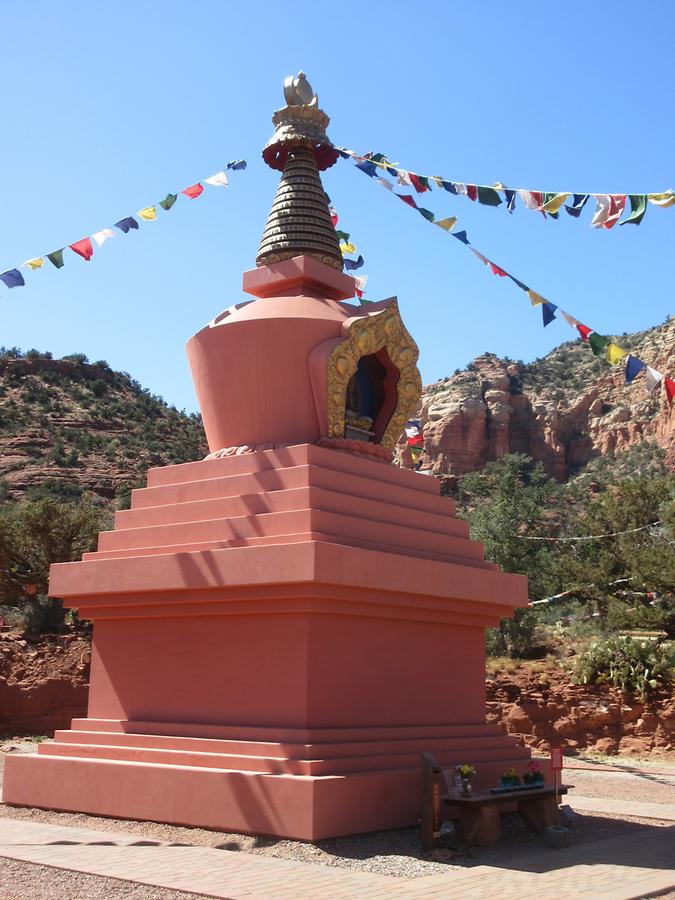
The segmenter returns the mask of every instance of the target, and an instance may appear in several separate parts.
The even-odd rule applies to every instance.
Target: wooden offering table
[[[555,816],[556,792],[554,786],[546,786],[501,793],[477,792],[467,796],[441,796],[442,817],[457,819],[458,838],[471,844],[486,845],[498,842],[501,836],[501,813],[518,812],[534,831],[542,831],[554,824]],[[558,790],[559,795],[567,793],[567,787],[561,786]]]

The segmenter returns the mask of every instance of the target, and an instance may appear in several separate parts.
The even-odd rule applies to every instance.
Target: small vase
[[[461,780],[461,792],[462,796],[467,796],[471,795],[472,791],[471,783],[470,778],[466,778],[462,777]]]

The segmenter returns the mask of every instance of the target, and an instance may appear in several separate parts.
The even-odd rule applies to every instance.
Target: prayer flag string
[[[360,169],[373,178],[386,172],[395,177],[399,186],[412,186],[417,193],[423,193],[435,186],[452,194],[465,196],[481,205],[498,206],[505,202],[508,213],[514,213],[517,196],[527,209],[539,212],[545,217],[557,219],[562,208],[573,218],[578,218],[587,202],[591,197],[597,206],[590,226],[597,228],[611,229],[617,224],[640,224],[646,212],[648,204],[664,208],[675,206],[675,190],[637,194],[612,194],[585,192],[536,191],[521,188],[509,189],[501,181],[489,186],[452,181],[440,176],[424,176],[404,169],[397,163],[392,163],[381,153],[358,155],[353,150],[337,147],[338,151],[343,158],[352,158]],[[630,205],[630,213],[620,221],[626,210]]]
[[[395,191],[391,182],[383,183],[387,180],[379,175],[377,166],[386,168],[390,173],[399,171],[380,154],[372,157],[359,157],[352,151],[343,151],[343,158],[352,157],[357,167],[372,179],[386,187],[388,191],[401,200],[410,208],[415,210],[429,223],[439,227],[469,248],[477,258],[496,276],[509,279],[528,296],[533,307],[541,306],[544,328],[554,321],[557,313],[577,332],[581,340],[589,345],[594,355],[606,358],[611,365],[625,364],[625,384],[630,384],[641,372],[645,371],[645,388],[649,394],[663,385],[667,402],[671,408],[675,397],[675,381],[654,369],[609,339],[578,320],[569,313],[531,288],[481,252],[471,244],[465,230],[455,231],[456,217],[437,220],[432,212],[418,205],[414,196]],[[415,185],[415,179],[403,181],[397,176],[399,183]],[[373,164],[372,168],[362,165],[364,160]],[[611,204],[607,211],[608,216],[613,215]]]
[[[127,216],[114,223],[114,226],[104,228],[59,249],[27,260],[19,267],[35,271],[42,268],[46,259],[58,270],[64,266],[64,251],[67,247],[87,262],[95,255],[93,241],[99,249],[105,241],[115,236],[114,227],[125,234],[139,229],[139,222],[132,216]],[[221,171],[178,192],[192,199],[199,197],[204,190],[203,185],[226,187],[228,183],[227,171],[240,171],[247,167],[246,160],[233,160]],[[168,212],[176,202],[178,194],[169,193],[164,200],[155,205],[146,206],[138,211],[137,216],[147,223],[157,220],[157,206]],[[10,289],[26,285],[25,279],[17,267],[0,273],[0,281]]]

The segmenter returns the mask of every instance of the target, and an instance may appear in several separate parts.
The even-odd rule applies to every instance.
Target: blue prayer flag
[[[451,232],[452,236],[456,238],[466,245],[469,245],[469,242],[466,231],[464,230],[458,232]]]
[[[25,281],[21,273],[16,269],[12,269],[0,274],[0,279],[9,289],[25,285]]]
[[[344,261],[344,265],[345,269],[349,271],[354,270],[361,268],[364,264],[364,260],[362,255],[358,256],[357,260],[353,260],[345,258]]]
[[[350,154],[349,154],[344,150],[340,148],[334,148],[338,151],[339,156],[345,159],[349,158]]]
[[[625,381],[628,385],[639,373],[639,372],[646,368],[646,364],[637,358],[631,355],[629,355],[627,360],[625,372]]]
[[[508,277],[520,288],[526,292],[530,290],[528,286],[511,274],[507,273]]]
[[[121,220],[115,223],[115,226],[125,233],[128,233],[130,229],[138,229],[139,227],[138,222],[132,217],[126,217]]]
[[[455,186],[452,182],[447,182],[449,181],[442,180],[442,185],[445,190],[453,194],[457,194]]]
[[[545,327],[553,321],[554,321],[556,317],[554,311],[557,307],[555,305],[545,301],[542,305],[543,326]]]
[[[504,191],[507,203],[507,210],[511,213],[514,211],[515,207],[516,191],[509,189],[504,189]]]
[[[378,170],[376,165],[372,162],[368,160],[364,160],[364,161],[357,163],[356,167],[371,177],[373,177],[377,174]]]
[[[590,195],[574,194],[573,197],[573,202],[571,206],[567,205],[565,207],[568,214],[574,217],[579,217],[580,214]]]
[[[227,169],[236,170],[241,170],[246,169],[247,165],[246,160],[232,160],[227,165]]]

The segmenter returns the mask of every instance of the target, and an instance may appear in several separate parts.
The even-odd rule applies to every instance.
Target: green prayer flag
[[[47,254],[47,257],[52,264],[58,269],[64,266],[63,249]]]
[[[417,176],[417,177],[420,183],[429,190],[431,190],[429,179],[428,177],[420,175]]]
[[[166,198],[162,201],[158,204],[166,211],[170,210],[176,201],[178,195],[169,193]]]
[[[350,238],[350,233],[345,232],[341,230],[336,230],[336,234],[339,240],[348,243]]]
[[[493,188],[485,186],[477,186],[477,194],[479,202],[484,205],[497,206],[501,204],[502,200],[497,191]]]
[[[544,206],[552,199],[557,196],[557,192],[544,192],[542,206]],[[546,212],[546,216],[547,215],[555,219],[557,219],[559,215],[559,212]]]
[[[605,356],[605,352],[604,352],[610,343],[608,338],[601,335],[596,332],[592,332],[588,337],[588,341],[594,354],[599,357]]]
[[[629,195],[629,197],[631,208],[631,214],[623,221],[619,223],[624,226],[626,223],[639,224],[644,216],[647,206],[647,197],[646,193],[641,195]]]
[[[420,214],[426,219],[431,222],[435,222],[435,217],[433,213],[427,209],[421,207],[417,207]]]

